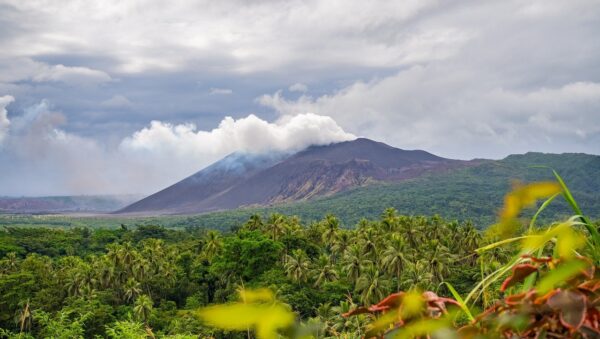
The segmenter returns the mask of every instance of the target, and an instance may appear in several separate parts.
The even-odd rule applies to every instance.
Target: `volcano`
[[[316,197],[327,196],[352,188],[378,182],[394,182],[415,178],[427,173],[443,171],[468,165],[469,162],[443,158],[421,150],[403,150],[378,142],[363,138],[355,140],[319,146],[313,146],[294,154],[283,154],[259,155],[234,153],[189,177],[173,185],[119,210],[115,213],[147,215],[168,214],[194,214],[252,206],[264,206],[311,199]]]

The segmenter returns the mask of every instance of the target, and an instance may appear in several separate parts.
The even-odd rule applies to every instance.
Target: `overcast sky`
[[[600,1],[507,1],[363,1],[346,0],[308,1],[156,1],[112,0],[94,1],[0,0],[0,195],[25,195],[150,193],[191,174],[232,151],[294,151],[312,144],[321,144],[364,136],[406,149],[422,149],[450,158],[501,158],[509,154],[531,151],[600,153]]]

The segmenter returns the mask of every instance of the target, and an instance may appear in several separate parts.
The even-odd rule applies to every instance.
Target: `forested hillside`
[[[400,214],[413,215],[432,215],[437,214],[447,219],[470,220],[481,230],[493,223],[497,215],[498,208],[502,205],[503,197],[511,188],[514,181],[528,182],[553,179],[552,168],[565,175],[565,180],[569,183],[575,197],[587,213],[594,217],[600,217],[600,157],[586,154],[556,154],[528,153],[523,155],[512,155],[500,161],[487,160],[476,166],[431,175],[398,183],[373,185],[352,190],[328,197],[305,202],[276,206],[269,208],[251,208],[201,215],[180,221],[178,225],[192,224],[227,229],[246,219],[252,214],[256,213],[264,215],[274,212],[300,216],[303,220],[317,220],[329,213],[335,214],[345,226],[350,227],[363,218],[376,218],[386,207],[394,207]],[[548,220],[568,215],[570,211],[566,203],[561,201],[554,204],[542,218]]]

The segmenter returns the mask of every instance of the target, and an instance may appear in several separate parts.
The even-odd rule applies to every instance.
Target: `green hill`
[[[437,214],[445,218],[474,221],[479,228],[484,228],[495,221],[495,212],[502,203],[503,197],[509,190],[513,181],[529,182],[543,180],[553,180],[551,169],[538,167],[547,166],[553,168],[562,175],[585,213],[594,218],[600,217],[600,156],[581,154],[556,154],[528,153],[523,155],[512,155],[500,161],[484,160],[477,166],[426,176],[394,184],[376,184],[350,190],[331,196],[302,202],[270,207],[246,208],[188,217],[178,221],[176,226],[200,226],[221,229],[234,227],[247,219],[252,213],[267,214],[275,212],[298,216],[307,221],[320,219],[329,212],[338,216],[346,227],[351,227],[362,218],[374,218],[379,216],[385,208],[394,207],[402,214],[411,215],[430,215]],[[542,220],[570,215],[571,211],[560,198],[544,213]]]

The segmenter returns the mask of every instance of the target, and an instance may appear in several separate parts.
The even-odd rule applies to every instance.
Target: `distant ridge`
[[[315,197],[328,196],[355,187],[363,186],[375,182],[395,182],[417,177],[426,173],[467,166],[469,162],[442,158],[422,150],[403,150],[378,142],[363,138],[320,146],[312,146],[293,155],[262,155],[232,154],[201,171],[165,189],[124,208],[116,213],[139,214],[191,214],[232,209],[245,206],[266,206],[285,202],[304,201]]]
[[[34,214],[57,213],[73,213],[77,212],[94,213],[107,213],[126,206],[139,199],[140,195],[99,195],[97,196],[91,195],[89,196],[58,196],[36,197],[0,197],[0,213],[21,213]]]

